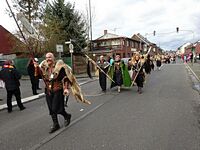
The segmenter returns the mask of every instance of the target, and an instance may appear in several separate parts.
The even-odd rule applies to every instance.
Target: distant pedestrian
[[[21,109],[19,110],[24,110],[25,108],[22,103],[21,100],[20,83],[19,79],[20,81],[21,76],[20,74],[14,66],[11,60],[9,60],[5,62],[1,71],[0,72],[0,78],[5,82],[5,86],[7,93],[7,107],[8,113],[12,112],[12,96],[15,95],[18,107]]]
[[[32,91],[33,95],[37,95],[38,93],[37,94],[37,89],[39,78],[38,77],[39,71],[38,73],[39,69],[37,72],[37,67],[34,66],[34,64],[35,60],[31,58],[28,63],[27,68],[28,73],[30,78],[32,87]]]
[[[190,60],[192,64],[193,61],[193,53],[190,54]]]
[[[110,64],[111,66],[113,64],[114,60],[112,57],[113,56],[108,56],[108,60],[107,60]]]
[[[184,55],[184,63],[187,63],[187,57],[188,56]]]
[[[146,62],[145,60],[144,67],[146,74],[150,74],[151,72],[153,62],[152,61],[150,58],[150,55],[147,55]]]
[[[41,90],[40,86],[39,82],[40,84],[41,75],[39,74],[39,70],[36,66],[35,68],[35,74],[34,75],[36,79],[36,86],[37,90]],[[38,58],[34,58],[35,62],[38,63],[39,63],[39,62]]]
[[[156,65],[158,70],[162,69],[161,68],[162,63],[161,58],[160,54],[159,56],[158,54],[156,57]]]

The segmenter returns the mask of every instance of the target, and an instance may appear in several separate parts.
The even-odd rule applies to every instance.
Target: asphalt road
[[[72,121],[69,127],[63,128],[63,119],[60,115],[59,120],[62,127],[59,131],[53,134],[47,133],[52,122],[48,114],[46,103],[44,98],[31,102],[26,104],[27,109],[23,111],[14,110],[14,112],[8,115],[6,111],[0,111],[0,150],[23,150],[27,149],[54,150],[200,150],[200,145],[199,112],[198,112],[200,102],[199,93],[192,88],[191,78],[184,64],[169,64],[163,66],[161,71],[154,71],[151,75],[147,77],[147,81],[144,88],[144,93],[140,95],[136,91],[136,87],[129,89],[122,89],[121,93],[117,93],[116,89],[109,90],[106,94],[102,94],[97,81],[83,85],[82,88],[86,96],[92,103],[92,105],[87,105],[75,102],[71,96],[70,98],[68,112],[72,113]]]

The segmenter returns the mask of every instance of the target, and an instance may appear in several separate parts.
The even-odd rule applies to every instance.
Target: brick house
[[[200,41],[198,41],[196,42],[191,44],[186,47],[185,48],[185,53],[183,54],[187,54],[186,55],[192,52],[192,49],[194,49],[194,52],[198,57],[200,53]]]
[[[23,48],[22,48],[24,45],[24,43],[22,42],[11,33],[2,26],[0,24],[0,54],[3,55],[10,55],[17,54],[15,53],[19,50],[22,50],[23,52]]]
[[[162,54],[162,52],[163,50],[154,43],[150,42],[148,39],[141,35],[142,34],[136,33],[138,34],[134,34],[132,37],[132,39],[139,41],[140,45],[139,47],[139,51],[142,53],[146,53],[149,49],[150,45],[152,48],[149,54],[152,55],[158,54]]]
[[[108,55],[113,56],[117,54],[121,55],[122,58],[131,57],[132,55],[135,51],[139,51],[139,48],[140,42],[137,40],[123,36],[115,35],[117,34],[108,33],[107,30],[104,30],[104,35],[103,35],[95,40],[92,41],[93,45],[93,54],[97,55],[98,56],[104,54],[104,55]]]

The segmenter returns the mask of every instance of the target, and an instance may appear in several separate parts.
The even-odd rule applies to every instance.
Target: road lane
[[[77,124],[74,125],[51,141],[39,148],[42,150],[57,150],[61,149],[74,150],[74,149],[83,150],[93,149],[98,150],[114,150],[118,149],[135,150],[184,150],[196,150],[200,149],[200,132],[198,126],[197,118],[195,115],[195,110],[193,106],[199,97],[199,94],[193,90],[184,65],[174,64],[176,65],[164,65],[161,71],[155,71],[149,76],[142,95],[136,94],[136,87],[130,90],[123,90],[119,95],[115,95],[113,99],[108,102],[93,113]]]

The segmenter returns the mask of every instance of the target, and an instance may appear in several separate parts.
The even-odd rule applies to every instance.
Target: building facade
[[[93,45],[93,54],[97,55],[98,56],[103,54],[104,55],[114,56],[114,55],[118,54],[123,58],[131,57],[132,56],[134,52],[139,51],[140,46],[140,42],[138,40],[134,40],[134,39],[123,36],[115,35],[117,34],[108,33],[107,30],[104,30],[104,35],[100,37],[95,40],[92,41]]]

